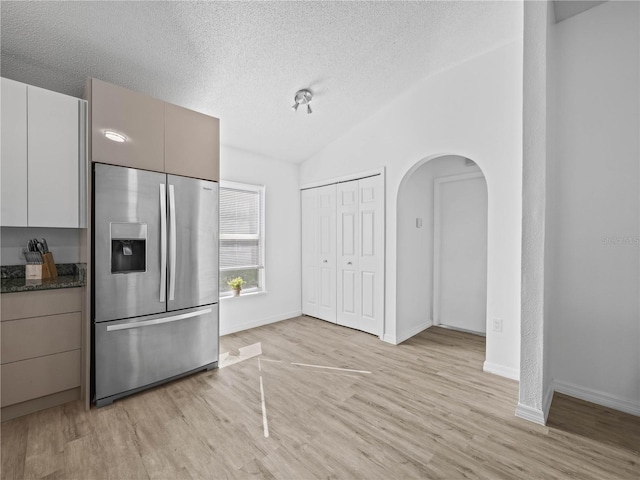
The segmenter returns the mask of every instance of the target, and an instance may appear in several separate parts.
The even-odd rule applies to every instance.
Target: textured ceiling
[[[69,1],[21,2],[1,1],[1,76],[81,97],[85,78],[92,76],[221,118],[223,144],[288,161],[303,161],[398,96],[405,89],[426,76],[522,36],[522,2],[467,1],[381,2],[73,2]],[[314,93],[313,114],[290,110],[296,90],[309,87]]]

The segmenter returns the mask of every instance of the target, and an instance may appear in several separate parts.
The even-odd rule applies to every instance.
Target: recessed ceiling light
[[[127,140],[126,136],[116,132],[108,130],[104,132],[105,137],[110,140],[120,143],[124,142]]]

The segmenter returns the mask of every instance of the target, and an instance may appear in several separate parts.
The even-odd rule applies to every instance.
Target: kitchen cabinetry
[[[90,102],[91,121],[92,161],[162,172],[164,168],[164,102],[127,89],[92,78],[88,85],[87,96]],[[104,134],[109,131],[121,134],[125,137],[123,142],[110,141]]]
[[[166,103],[165,108],[165,169],[166,173],[210,180],[219,181],[219,119],[181,107]]]
[[[382,175],[369,177],[321,187],[306,189],[301,192],[302,234],[302,313],[380,336],[383,332],[384,306],[384,187]]]
[[[2,319],[0,323],[1,341],[0,371],[2,392],[1,403],[2,421],[81,398],[81,374],[82,288],[65,289],[3,294],[1,307]]]
[[[85,214],[86,122],[86,104],[83,100],[2,78],[2,85],[2,226],[21,226],[73,228],[84,227],[86,222]]]
[[[219,119],[149,97],[90,77],[88,81],[85,96],[90,101],[91,135],[92,142],[91,151],[92,162],[102,163],[173,174],[215,181],[219,181]],[[118,142],[110,140],[104,134],[109,131],[122,135],[124,141]]]
[[[1,112],[1,194],[1,215],[2,225],[21,226],[27,226],[27,104],[27,85],[3,78],[0,86],[1,98],[0,102]]]

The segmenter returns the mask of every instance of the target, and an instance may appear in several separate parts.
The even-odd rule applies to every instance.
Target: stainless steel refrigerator
[[[196,371],[218,367],[218,184],[214,182],[117,166],[94,164],[93,265],[93,383],[94,401],[98,407],[110,404],[116,399]]]

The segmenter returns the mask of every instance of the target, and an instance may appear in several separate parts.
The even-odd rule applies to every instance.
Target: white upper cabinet
[[[2,159],[2,226],[25,226],[75,228],[84,227],[86,222],[85,204],[86,120],[86,102],[77,98],[8,80],[2,78],[2,136],[3,140]],[[6,152],[4,142],[11,134],[11,140]],[[14,124],[24,124],[24,128],[19,131]],[[9,182],[13,183],[5,193],[5,186]],[[26,90],[26,94],[20,97],[18,93]],[[5,172],[9,173],[9,178],[5,178]]]
[[[3,78],[0,85],[1,125],[1,163],[0,167],[1,189],[1,225],[27,226],[27,108],[27,85]]]

